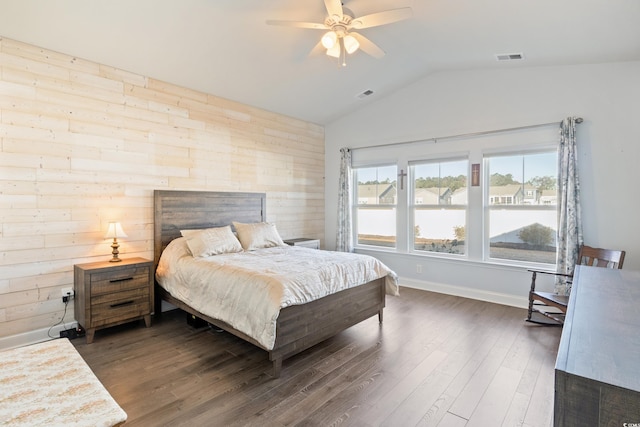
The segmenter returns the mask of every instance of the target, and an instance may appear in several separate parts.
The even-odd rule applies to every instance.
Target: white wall
[[[428,76],[391,96],[373,101],[370,105],[328,125],[325,130],[326,145],[325,234],[327,248],[335,248],[339,150],[342,146],[354,148],[434,137],[560,121],[568,116],[580,116],[585,119],[578,129],[580,171],[585,242],[593,246],[623,249],[627,251],[625,269],[640,270],[640,245],[635,219],[640,211],[640,200],[636,186],[640,179],[640,129],[636,123],[640,113],[640,62],[572,66],[441,72]],[[516,305],[525,305],[530,275],[523,268],[491,266],[480,263],[443,260],[414,255],[374,253],[399,274],[403,285],[447,292]],[[443,142],[456,151],[464,141]],[[423,264],[423,274],[416,274],[416,263]]]

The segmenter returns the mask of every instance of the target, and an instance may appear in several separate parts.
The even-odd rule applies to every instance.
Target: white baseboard
[[[50,330],[49,327],[41,329],[5,337],[0,337],[0,350],[5,350],[15,348],[46,341],[60,337],[60,331],[67,329],[78,327],[78,322],[74,320],[52,327]],[[162,312],[173,310],[178,308],[162,300]]]
[[[493,292],[480,289],[475,289],[425,281],[420,281],[412,279],[400,277],[399,282],[400,286],[424,290],[478,300],[505,305],[521,308],[528,308],[528,299],[524,297],[512,295]]]
[[[77,328],[77,321],[63,323],[50,328],[49,327],[41,329],[6,337],[0,338],[0,350],[4,350],[37,343],[50,340],[55,338],[59,338],[60,334],[60,331],[72,328]]]

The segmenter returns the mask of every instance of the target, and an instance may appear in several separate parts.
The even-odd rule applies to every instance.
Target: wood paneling
[[[120,239],[120,257],[153,257],[153,189],[164,189],[262,192],[267,194],[267,220],[275,222],[283,238],[309,237],[322,239],[324,227],[324,129],[319,126],[100,64],[8,39],[0,39],[0,307],[0,348],[2,338],[47,328],[61,318],[64,310],[60,290],[73,285],[73,264],[105,260],[110,258],[110,242],[103,237],[109,221],[119,220],[129,237]],[[74,313],[67,313],[64,321],[71,322]]]

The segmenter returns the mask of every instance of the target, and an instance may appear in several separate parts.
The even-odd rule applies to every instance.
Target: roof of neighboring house
[[[517,194],[517,193],[522,191],[522,185],[516,184],[509,184],[502,186],[490,186],[490,195],[493,196],[509,195],[512,196]]]
[[[415,188],[415,194],[417,195],[425,192],[430,193],[441,196],[444,196],[451,192],[450,188],[446,187],[423,187],[419,188]]]
[[[363,198],[377,198],[388,194],[391,190],[395,190],[394,184],[390,183],[383,184],[358,184],[358,197]],[[392,193],[395,194],[395,191]]]

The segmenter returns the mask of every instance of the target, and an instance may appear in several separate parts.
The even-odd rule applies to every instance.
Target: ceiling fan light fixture
[[[343,39],[346,52],[350,54],[354,53],[359,47],[359,43],[356,38],[351,35],[346,35]]]
[[[326,49],[331,49],[335,47],[333,46],[336,46],[337,37],[338,39],[337,34],[333,31],[329,31],[323,36],[321,40],[322,44]]]
[[[346,66],[346,56],[359,50],[376,58],[381,58],[386,54],[383,50],[370,40],[356,31],[350,33],[351,30],[356,30],[384,25],[410,18],[412,14],[412,9],[408,7],[387,10],[357,17],[348,9],[343,6],[343,0],[323,0],[327,14],[324,23],[295,21],[267,20],[267,24],[272,25],[320,30],[324,32],[319,43],[313,48],[312,53],[325,48],[327,55],[338,59],[342,65]]]
[[[333,47],[329,48],[326,53],[327,55],[335,58],[339,58],[341,54],[341,48],[339,43],[335,43]]]

